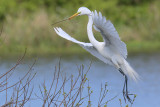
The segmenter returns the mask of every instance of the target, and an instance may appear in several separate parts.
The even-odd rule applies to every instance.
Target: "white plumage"
[[[140,78],[139,77],[138,75],[129,64],[125,59],[127,58],[127,51],[126,44],[122,41],[121,41],[117,31],[116,30],[114,26],[111,22],[110,20],[106,20],[106,18],[102,16],[101,12],[100,11],[98,16],[98,14],[96,10],[94,11],[96,12],[92,12],[92,16],[95,27],[94,28],[99,31],[100,31],[101,34],[103,38],[104,42],[106,46],[104,47],[108,47],[112,46],[112,48],[115,52],[116,50],[118,55],[119,60],[123,60],[122,61],[118,61],[117,59],[117,63],[118,62],[120,67],[125,74],[129,75],[132,79],[136,81],[136,80]],[[115,54],[114,52],[113,54]]]
[[[125,82],[123,90],[124,99],[126,97],[130,103],[131,102],[131,98],[130,100],[128,92],[127,87],[127,77],[126,75],[130,76],[132,79],[136,81],[138,78],[139,80],[139,75],[137,74],[126,60],[127,56],[127,51],[126,44],[120,40],[120,38],[114,26],[111,22],[110,20],[105,20],[107,19],[103,16],[102,16],[101,12],[97,13],[97,11],[93,12],[91,12],[88,8],[84,7],[81,7],[77,10],[79,11],[68,19],[70,19],[76,16],[81,15],[87,15],[89,19],[87,26],[87,29],[88,37],[91,43],[87,43],[81,42],[73,38],[68,34],[60,28],[54,28],[54,29],[58,35],[66,39],[78,44],[89,52],[94,56],[96,57],[107,64],[111,65],[118,69],[120,72],[125,78]],[[100,42],[95,39],[92,31],[92,27],[94,27],[97,32],[98,30],[101,34],[103,38],[104,42]]]
[[[103,57],[103,56],[98,53],[98,52],[91,43],[89,43],[81,42],[73,38],[65,32],[60,28],[56,27],[58,28],[54,28],[54,29],[59,36],[61,36],[61,37],[71,41],[78,44],[93,55],[94,56],[96,57],[102,61],[107,64],[112,65],[112,63],[108,60]]]
[[[111,22],[110,20],[106,20],[106,18],[102,16],[101,12],[100,11],[98,16],[97,11],[93,12],[92,11],[92,16],[94,24],[96,29],[101,32],[103,39],[106,45],[113,45],[116,51],[117,50],[126,60],[127,56],[127,51],[126,44],[120,40],[120,38],[117,31],[116,30],[114,26]]]

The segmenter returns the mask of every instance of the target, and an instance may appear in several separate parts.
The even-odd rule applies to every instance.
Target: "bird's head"
[[[86,15],[91,15],[91,12],[88,8],[84,7],[80,7],[77,12],[78,13],[76,13],[70,17],[69,16],[69,20],[75,17],[75,16]]]
[[[80,7],[77,12],[78,13],[80,14],[78,15],[90,15],[91,13],[91,12],[88,8],[84,7]]]

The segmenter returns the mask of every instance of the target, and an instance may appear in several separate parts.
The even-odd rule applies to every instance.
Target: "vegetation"
[[[103,15],[110,19],[115,26],[122,40],[127,43],[127,46],[129,53],[149,52],[155,52],[159,51],[160,47],[160,42],[159,44],[160,36],[160,31],[159,33],[160,25],[160,1],[156,0],[103,0],[89,0],[85,1],[79,0],[26,0],[21,1],[19,0],[1,0],[0,7],[0,19],[1,29],[3,25],[3,30],[2,34],[0,38],[0,56],[9,55],[16,55],[22,52],[26,47],[29,54],[34,55],[64,54],[86,53],[82,48],[77,45],[70,42],[56,35],[51,24],[55,22],[63,19],[71,15],[76,12],[79,7],[85,6],[92,10],[96,10],[101,11]],[[85,42],[89,42],[86,31],[87,20],[88,21],[87,17],[83,16],[84,17],[78,17],[70,21],[67,21],[60,24],[55,25],[54,27],[59,26],[63,28],[69,34],[77,39]],[[95,33],[97,40],[102,40],[101,36],[96,32]]]
[[[36,74],[37,71],[33,71],[36,61],[30,66],[28,71],[24,74],[25,75],[21,77],[20,76],[18,81],[14,83],[11,83],[13,75],[16,71],[14,70],[17,69],[24,62],[24,58],[26,53],[24,53],[24,54],[11,69],[1,74],[0,75],[0,95],[5,97],[3,97],[3,99],[0,104],[1,107],[11,107],[13,106],[18,107],[16,106],[24,107],[29,105],[33,103],[34,102],[38,102],[36,103],[38,106],[47,107],[45,106],[51,107],[56,106],[56,107],[60,106],[71,107],[81,107],[86,106],[90,107],[95,106],[95,105],[93,105],[93,100],[92,95],[94,93],[90,85],[90,81],[87,78],[87,73],[89,72],[92,62],[87,68],[87,70],[85,70],[85,66],[84,65],[78,66],[77,64],[77,68],[78,72],[77,75],[70,75],[69,77],[65,75],[62,69],[60,61],[59,62],[55,67],[55,68],[52,80],[51,79],[51,84],[42,83],[38,84],[33,84],[32,82],[37,75]],[[98,100],[99,101],[94,101],[94,104],[96,102],[98,107],[107,107],[108,104],[113,101],[119,99],[116,99],[119,95],[119,94],[110,99],[108,99],[107,95],[110,91],[108,89],[107,83],[105,83],[104,87],[101,83],[99,98]],[[136,95],[134,95],[132,104],[129,104],[132,107],[136,97]],[[120,106],[122,107],[122,100],[120,99],[119,98]],[[39,85],[39,90],[34,91],[35,89],[33,88],[37,87],[37,89]],[[128,107],[128,104],[123,104],[123,105],[127,105],[125,106]]]

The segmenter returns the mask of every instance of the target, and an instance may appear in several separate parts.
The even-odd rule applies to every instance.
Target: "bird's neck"
[[[87,25],[87,29],[88,37],[93,46],[97,47],[97,46],[99,43],[95,38],[92,31],[92,27],[93,23],[92,16],[90,15],[88,16],[89,20]]]

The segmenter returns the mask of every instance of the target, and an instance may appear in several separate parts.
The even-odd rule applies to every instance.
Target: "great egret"
[[[133,102],[129,96],[129,95],[132,95],[128,93],[127,80],[128,80],[127,75],[129,75],[132,79],[136,81],[139,77],[140,76],[136,73],[125,59],[127,58],[127,53],[126,44],[120,40],[119,36],[117,32],[112,23],[103,16],[102,15],[100,11],[99,13],[99,15],[95,9],[95,12],[91,12],[88,8],[84,7],[81,7],[77,10],[79,11],[67,19],[69,19],[69,20],[76,16],[85,15],[87,15],[89,19],[87,26],[87,29],[88,37],[91,43],[87,43],[81,42],[73,38],[65,32],[60,28],[58,27],[54,28],[55,32],[60,36],[66,39],[78,44],[89,52],[94,56],[96,57],[107,64],[111,65],[118,69],[119,72],[124,76],[125,80],[123,90],[123,95],[126,102],[126,98],[131,103]],[[92,26],[94,22],[94,26],[95,30],[100,32],[103,38],[104,42],[100,42],[95,39],[92,30]]]

